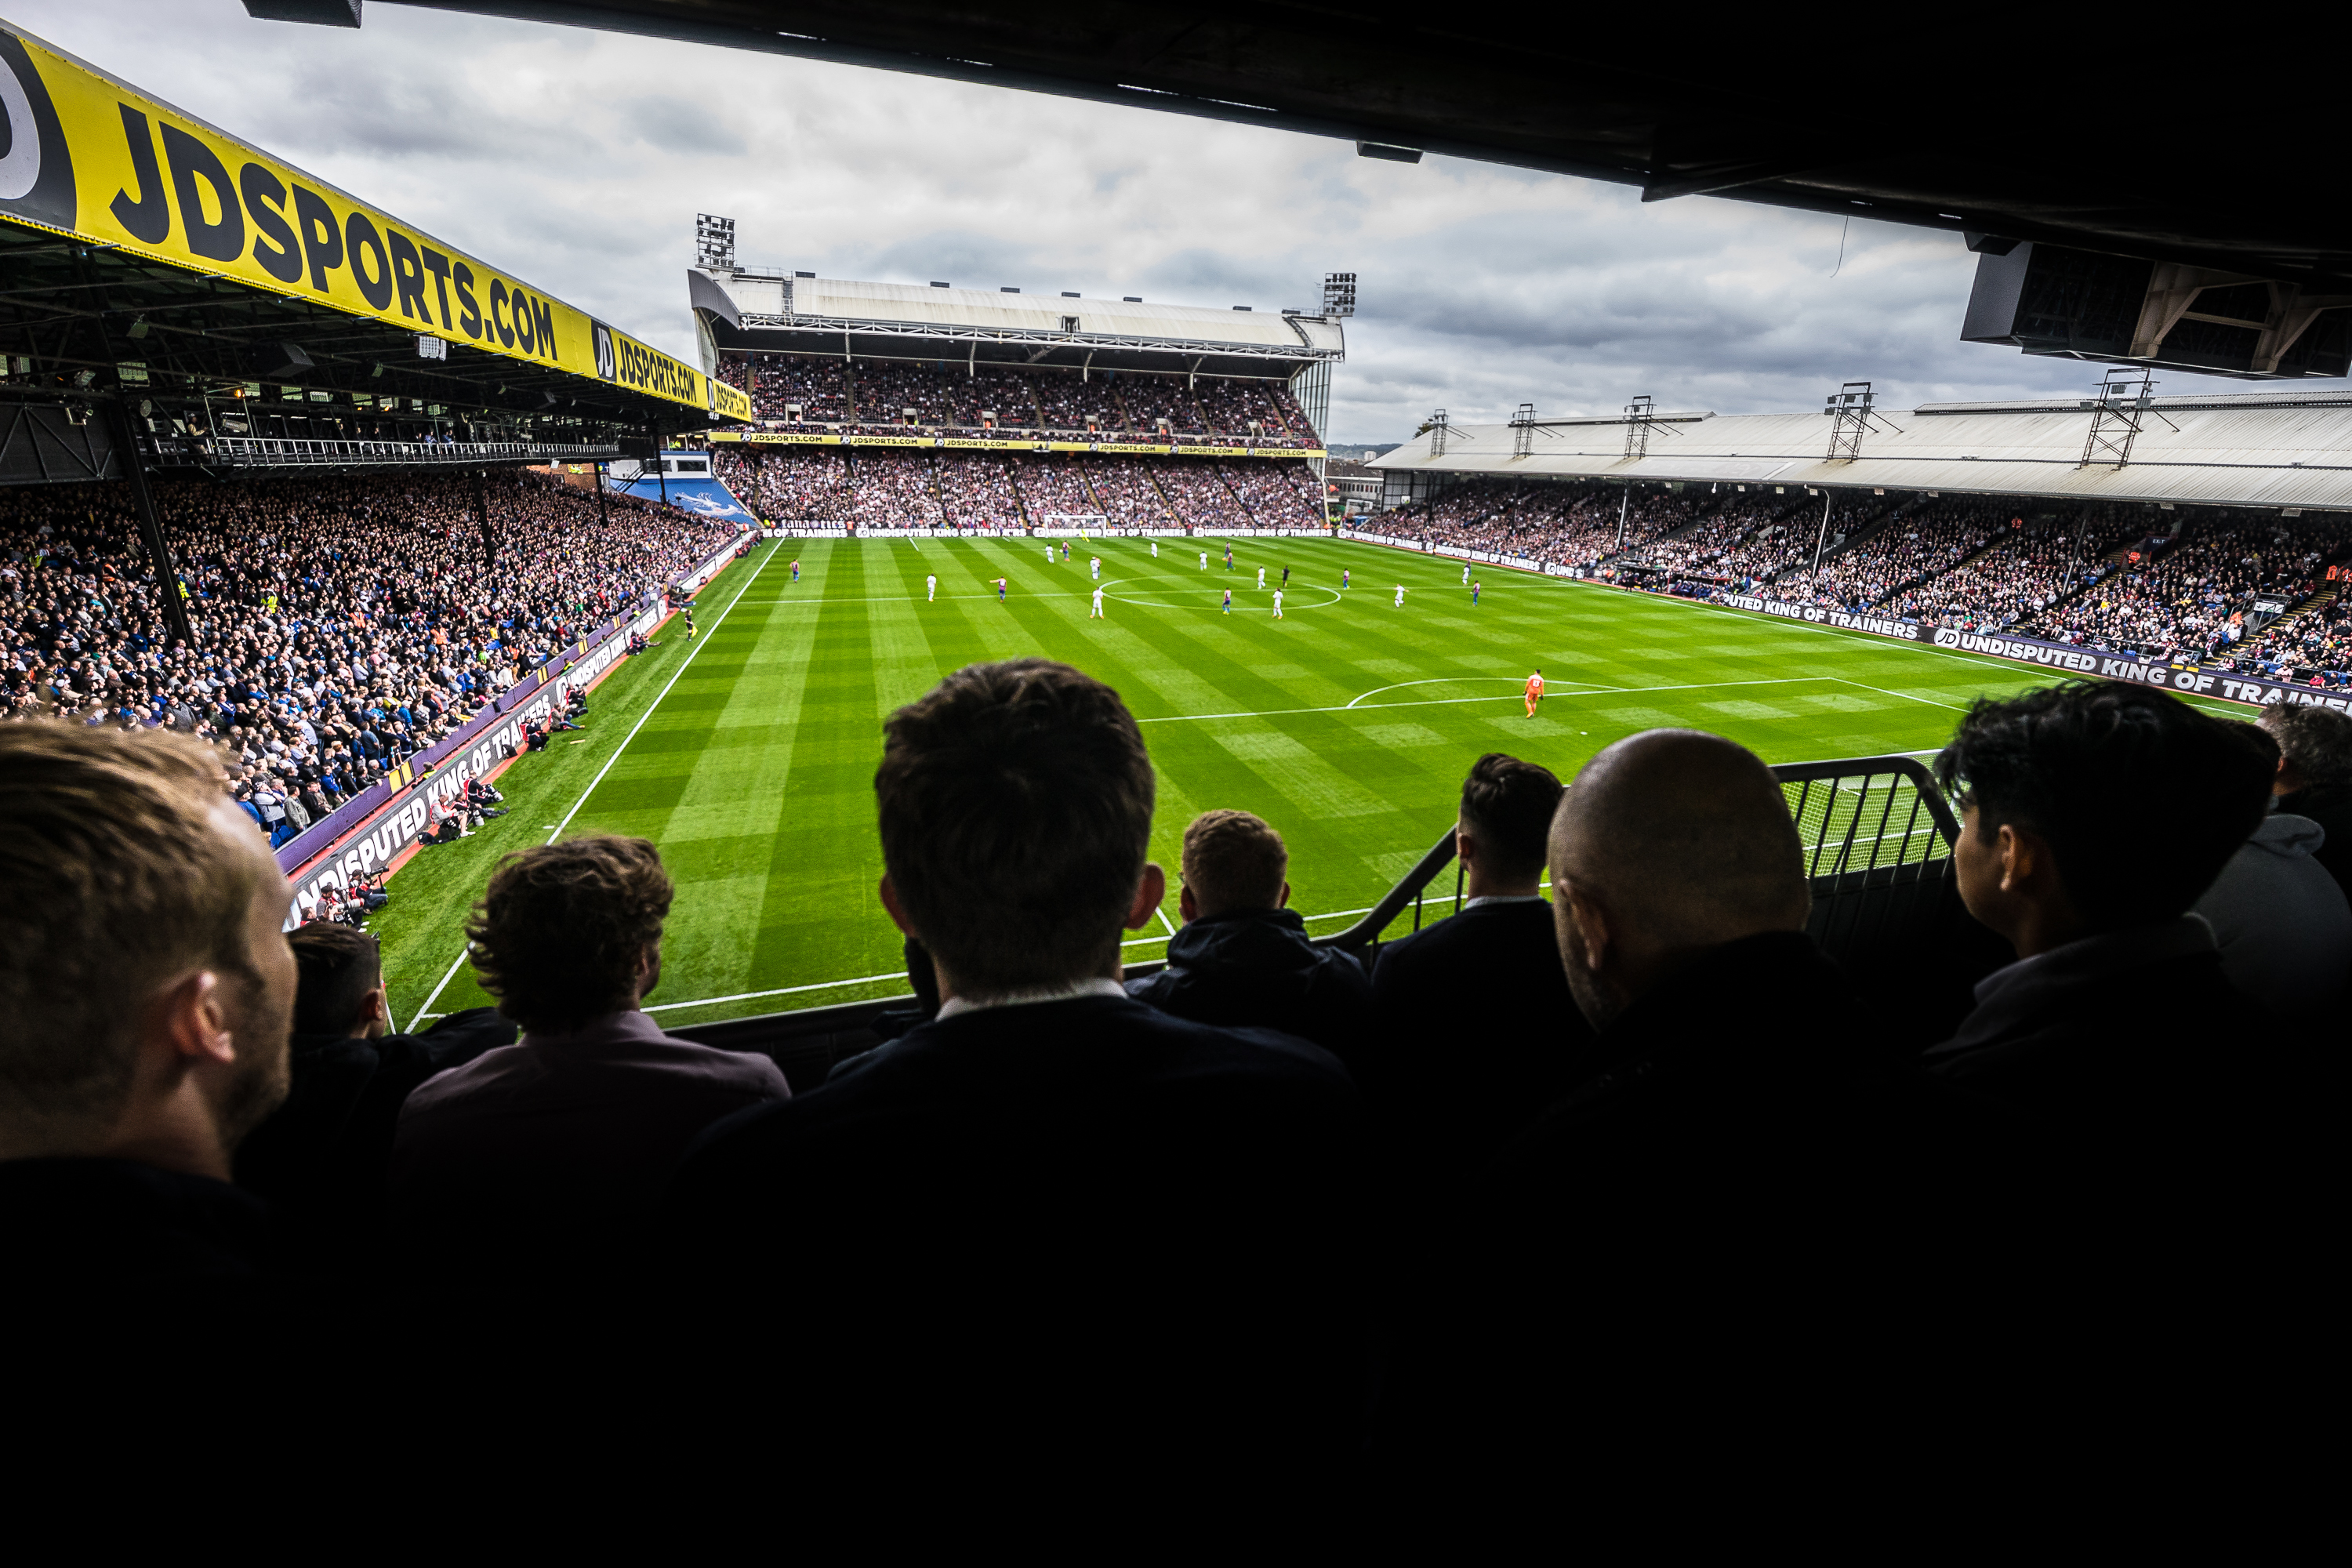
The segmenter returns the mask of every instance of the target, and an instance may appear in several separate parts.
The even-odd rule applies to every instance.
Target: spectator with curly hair
[[[632,1223],[686,1145],[707,1125],[742,1108],[791,1097],[782,1073],[765,1057],[714,1049],[665,1035],[640,1006],[660,979],[660,938],[674,889],[653,845],[643,839],[593,836],[520,850],[499,862],[467,927],[475,973],[523,1037],[422,1084],[403,1107],[391,1164],[390,1215],[412,1250],[448,1264],[536,1265],[585,1259]]]

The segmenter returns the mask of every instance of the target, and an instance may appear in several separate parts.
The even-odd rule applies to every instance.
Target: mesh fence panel
[[[1949,852],[1916,781],[1901,773],[1890,772],[1782,782],[1781,789],[1801,833],[1809,877],[1835,876],[1847,872],[1896,867],[1926,867],[1948,858]]]

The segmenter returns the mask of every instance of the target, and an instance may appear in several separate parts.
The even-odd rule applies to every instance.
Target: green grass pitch
[[[1724,733],[1774,762],[1927,751],[1940,744],[1969,701],[2049,679],[2021,666],[1500,569],[1476,570],[1485,592],[1474,608],[1457,562],[1326,539],[1234,539],[1234,569],[1222,566],[1222,540],[1073,540],[1070,562],[1047,563],[1045,540],[781,541],[756,548],[701,595],[697,643],[674,621],[656,650],[628,662],[593,694],[589,730],[522,759],[499,781],[512,810],[462,844],[424,851],[394,877],[379,931],[398,1024],[487,1002],[460,956],[464,915],[499,854],[564,832],[638,835],[656,842],[677,883],[655,1016],[672,1026],[902,993],[900,940],[876,896],[881,868],[870,788],[883,717],[963,664],[1031,654],[1064,659],[1112,684],[1141,722],[1160,774],[1153,856],[1174,871],[1183,826],[1207,808],[1244,807],[1276,825],[1292,851],[1293,904],[1318,932],[1339,930],[1414,862],[1452,820],[1462,774],[1480,752],[1506,750],[1569,774],[1598,748],[1642,729],[1679,724]],[[1525,716],[1519,689],[1537,666],[1551,687],[1537,718]],[[1089,555],[1100,554],[1108,619],[1090,620]],[[1134,934],[1130,960],[1162,957],[1163,929]],[[1292,568],[1283,620],[1271,616],[1272,587]]]

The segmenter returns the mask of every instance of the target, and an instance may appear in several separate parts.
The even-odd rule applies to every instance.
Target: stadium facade
[[[1341,316],[1024,292],[854,280],[736,267],[723,257],[707,257],[688,280],[706,374],[750,396],[749,426],[718,433],[722,469],[765,521],[783,529],[912,528],[1321,528],[1326,524],[1325,436],[1332,370],[1346,355]]]

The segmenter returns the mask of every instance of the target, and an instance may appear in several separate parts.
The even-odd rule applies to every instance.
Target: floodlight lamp
[[[142,316],[134,320],[128,331],[128,336],[134,340],[143,339],[150,331],[150,326],[145,317]]]

